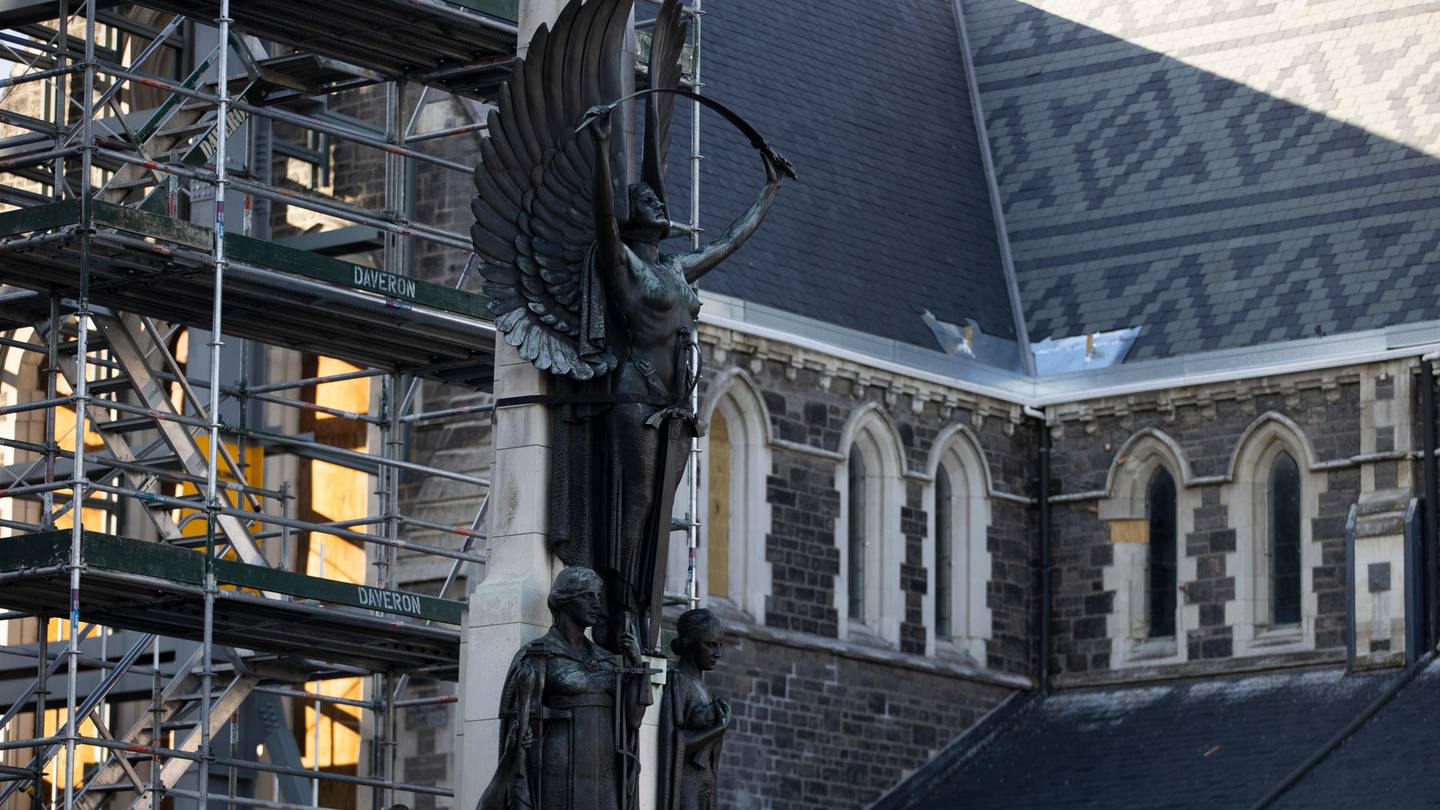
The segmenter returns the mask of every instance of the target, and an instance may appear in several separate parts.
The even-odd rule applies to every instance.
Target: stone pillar
[[[548,506],[551,436],[548,408],[542,404],[497,410],[494,429],[495,459],[491,474],[490,553],[485,579],[472,591],[462,643],[457,751],[457,810],[472,810],[498,765],[500,693],[509,664],[522,645],[546,632],[552,621],[546,602],[552,582],[564,565],[548,552]],[[642,724],[639,742],[641,762],[640,810],[655,809],[659,709],[665,677],[666,659],[648,658],[649,667],[659,672],[652,678],[653,701]],[[496,355],[495,398],[546,394],[550,388],[547,377],[500,340]]]
[[[528,44],[540,26],[553,23],[568,0],[521,0],[519,5],[518,24],[518,55],[523,57],[528,49]]]
[[[490,550],[484,580],[472,591],[462,643],[457,751],[458,808],[468,810],[476,805],[498,762],[500,692],[512,658],[522,645],[544,633],[552,622],[546,599],[559,564],[547,549],[550,454],[550,425],[547,405],[532,405],[496,411],[489,525]],[[549,380],[502,341],[497,339],[494,397],[498,398],[548,393]]]
[[[646,657],[647,666],[656,673],[651,679],[652,703],[648,708],[639,733],[638,743],[641,768],[639,791],[639,810],[658,810],[657,785],[660,706],[667,674],[667,660],[663,657]]]
[[[1412,462],[1396,455],[1417,451],[1412,428],[1412,375],[1409,361],[1393,361],[1366,367],[1361,374],[1360,397],[1361,456],[1370,460],[1361,464],[1361,488],[1354,542],[1355,568],[1353,586],[1356,658],[1358,667],[1397,665],[1405,660],[1406,590],[1410,580],[1406,572],[1405,515],[1413,495]]]
[[[488,528],[489,554],[484,579],[472,592],[462,637],[454,786],[459,810],[474,808],[498,765],[500,692],[512,658],[522,645],[544,633],[552,621],[545,601],[559,563],[548,552],[548,483],[550,467],[550,426],[548,408],[542,404],[495,411],[493,437],[495,456],[491,471],[491,499]],[[496,398],[549,394],[549,380],[497,336],[493,393]],[[517,53],[523,57],[538,26],[555,21],[565,0],[520,0],[518,13]]]

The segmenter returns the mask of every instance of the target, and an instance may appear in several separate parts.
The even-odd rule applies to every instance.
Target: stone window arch
[[[974,436],[961,426],[938,438],[928,469],[933,480],[924,497],[929,524],[923,557],[929,585],[923,602],[929,646],[937,655],[961,657],[980,667],[986,660],[986,641],[993,636],[992,615],[988,603],[988,586],[991,576],[992,562],[987,540],[991,517],[988,468]]]
[[[1314,649],[1318,601],[1314,591],[1313,571],[1321,562],[1321,545],[1313,536],[1312,518],[1318,513],[1320,497],[1327,487],[1327,476],[1313,470],[1316,457],[1307,436],[1293,421],[1275,412],[1259,417],[1243,435],[1234,452],[1224,498],[1236,536],[1235,552],[1227,556],[1227,568],[1235,576],[1235,600],[1227,604],[1226,618],[1232,629],[1235,655],[1251,655]]]
[[[905,550],[900,521],[901,507],[904,501],[903,474],[905,467],[898,433],[877,408],[870,406],[856,413],[842,435],[841,453],[844,460],[837,468],[836,486],[841,500],[835,535],[841,561],[834,592],[840,637],[893,645],[898,643],[904,608],[900,569]]]
[[[765,545],[772,519],[766,496],[766,482],[771,470],[767,412],[753,385],[739,373],[720,379],[701,413],[707,426],[701,447],[704,472],[701,476],[701,505],[700,550],[696,560],[701,594],[711,607],[730,607],[742,611],[758,623],[764,624],[765,600],[771,590],[771,568],[765,557]]]
[[[1195,511],[1201,496],[1190,484],[1194,477],[1178,443],[1161,431],[1149,429],[1137,433],[1117,452],[1099,508],[1111,545],[1111,563],[1103,568],[1103,587],[1114,594],[1105,629],[1111,642],[1112,668],[1184,662],[1187,658],[1186,632],[1199,626],[1198,607],[1186,605],[1184,588],[1197,577],[1195,560],[1185,553],[1185,537],[1193,531]]]

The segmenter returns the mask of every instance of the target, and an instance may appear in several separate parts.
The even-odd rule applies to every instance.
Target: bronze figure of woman
[[[716,810],[718,803],[718,773],[722,740],[731,723],[731,708],[724,699],[712,696],[704,681],[704,673],[714,669],[722,656],[724,642],[721,622],[710,610],[694,609],[681,615],[677,624],[677,635],[670,645],[679,659],[669,670],[660,712],[660,739],[657,780],[658,810]]]
[[[620,632],[621,661],[586,637],[586,629],[595,626],[603,614],[603,581],[594,571],[568,567],[558,576],[547,601],[555,622],[546,634],[522,648],[509,669],[501,696],[500,763],[476,810],[630,810],[638,798],[638,729],[651,699],[648,674],[634,632]]]
[[[698,375],[691,362],[700,301],[692,285],[732,254],[760,225],[784,176],[795,176],[789,164],[752,133],[767,179],[752,206],[713,243],[696,251],[667,255],[660,246],[671,234],[664,184],[670,122],[679,85],[686,26],[679,0],[665,0],[655,23],[650,58],[641,182],[628,183],[632,154],[623,132],[613,132],[611,114],[624,92],[624,35],[634,0],[570,0],[553,27],[538,31],[491,115],[476,176],[474,240],[497,328],[522,357],[552,375],[552,451],[550,533],[552,549],[566,564],[590,566],[604,577],[609,595],[609,621],[596,628],[595,639],[617,652],[619,634],[633,618],[645,648],[653,650],[658,636],[673,499],[696,428],[689,401]],[[498,408],[532,402],[500,400]]]

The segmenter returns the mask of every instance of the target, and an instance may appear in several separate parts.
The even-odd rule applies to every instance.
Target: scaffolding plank
[[[228,560],[215,560],[214,571],[218,583],[241,588],[281,593],[306,599],[456,625],[461,624],[465,603],[411,593],[331,580]],[[170,546],[88,531],[83,534],[81,554],[85,571],[133,574],[194,587],[204,587],[204,558],[200,553]],[[19,536],[0,541],[0,572],[15,573],[66,565],[69,559],[70,532],[64,530]]]
[[[452,3],[441,0],[249,0],[230,6],[235,28],[264,39],[343,61],[394,78],[424,81],[435,72],[461,68],[487,59],[514,56],[518,0],[461,0]],[[138,0],[144,6],[209,22],[218,15],[217,0]],[[454,90],[478,96],[493,90],[493,81],[464,83]]]
[[[487,321],[491,319],[486,296],[422,281],[379,269],[346,262],[276,243],[236,234],[227,234],[226,245],[228,257],[277,270],[379,295],[390,300],[434,308]],[[93,205],[93,216],[96,226],[106,226],[135,235],[202,250],[210,250],[213,243],[211,228],[133,208],[97,201]],[[79,201],[65,201],[0,214],[0,237],[78,224],[80,218]]]
[[[68,200],[61,202],[20,209],[0,214],[0,236],[13,236],[24,233],[42,231],[77,224],[80,218],[80,200]]]
[[[507,21],[516,21],[519,17],[519,0],[448,0],[453,4],[472,10],[492,15]]]
[[[231,249],[224,293],[226,332],[237,337],[341,358],[365,366],[414,373],[456,384],[485,388],[491,386],[494,330],[484,296],[439,287],[443,299],[476,315],[390,297],[355,283],[354,265],[293,248],[268,252],[268,260],[288,266],[281,270],[245,257],[254,253],[244,237],[231,237],[231,248],[238,239],[240,257]],[[131,210],[96,205],[98,229],[91,244],[91,296],[94,301],[116,311],[135,313],[206,329],[213,314],[214,283],[210,230],[191,223]],[[0,230],[10,228],[20,233],[0,244],[0,281],[47,294],[72,295],[79,280],[78,208],[52,204],[0,214]],[[16,324],[30,324],[46,317],[45,300],[10,301],[3,316]],[[388,277],[365,275],[360,281],[387,288],[399,282]],[[435,286],[416,283],[416,298],[423,300]],[[302,272],[314,264],[325,271],[313,275]]]

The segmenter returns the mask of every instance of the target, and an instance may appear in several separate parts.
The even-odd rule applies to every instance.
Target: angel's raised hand
[[[609,138],[611,133],[611,113],[614,108],[606,104],[589,108],[582,119],[580,130],[588,126],[593,129],[596,137],[603,140]]]
[[[767,145],[761,150],[767,169],[767,174],[773,182],[783,176],[792,179],[798,179],[792,163],[786,158]]]

